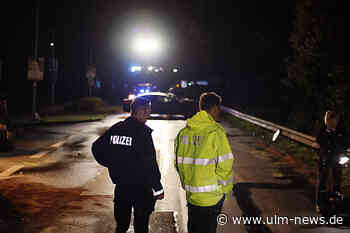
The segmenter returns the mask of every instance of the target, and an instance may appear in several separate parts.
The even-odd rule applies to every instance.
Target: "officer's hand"
[[[164,199],[164,192],[161,194],[154,197],[158,200],[160,200]]]

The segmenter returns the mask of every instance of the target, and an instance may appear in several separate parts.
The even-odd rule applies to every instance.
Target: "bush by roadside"
[[[33,121],[32,116],[29,114],[26,115],[10,116],[10,120],[8,125],[9,131],[9,136],[10,140],[22,135],[25,127],[29,126],[46,124],[63,123],[70,123],[86,121],[93,121],[100,120],[104,118],[110,114],[118,114],[123,113],[122,106],[113,106],[106,103],[100,98],[94,97],[86,97],[73,102],[62,105],[45,106],[39,108],[40,120]]]
[[[103,114],[115,114],[122,113],[122,109],[121,106],[113,106],[106,103],[100,98],[98,97],[85,97],[79,99],[72,102],[69,102],[62,105],[56,105],[43,107],[40,111],[40,114],[45,116],[46,115],[68,114],[79,113]]]

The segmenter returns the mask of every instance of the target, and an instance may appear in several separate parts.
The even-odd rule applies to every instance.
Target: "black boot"
[[[327,204],[328,194],[327,190],[321,190],[323,191],[319,191],[318,194],[316,209],[316,210],[318,213],[322,211],[323,209],[327,208],[326,206]]]

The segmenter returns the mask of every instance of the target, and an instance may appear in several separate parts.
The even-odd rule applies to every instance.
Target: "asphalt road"
[[[298,220],[310,221],[308,217],[319,217],[314,211],[314,194],[312,189],[307,186],[303,178],[294,173],[290,165],[276,161],[275,156],[260,147],[257,138],[250,136],[238,129],[232,127],[224,123],[235,159],[234,167],[235,187],[234,191],[224,203],[221,221],[226,220],[217,229],[217,233],[327,233],[350,232],[350,229],[343,229],[332,225],[312,224],[300,224]],[[23,176],[27,177],[28,183],[38,183],[61,190],[79,190],[77,195],[67,195],[67,200],[53,211],[49,212],[42,212],[50,216],[45,223],[37,224],[26,232],[57,233],[65,232],[70,233],[94,233],[113,232],[115,225],[113,217],[113,193],[114,185],[110,182],[106,169],[98,165],[92,157],[90,150],[91,143],[106,129],[121,119],[117,116],[112,116],[100,122],[76,124],[72,125],[51,127],[42,127],[34,134],[40,133],[41,137],[53,137],[62,143],[57,150],[47,155],[45,159],[41,161],[41,165],[23,170]],[[157,159],[162,175],[162,180],[165,190],[165,199],[157,202],[155,211],[150,222],[151,233],[175,232],[173,221],[176,220],[178,232],[186,233],[187,210],[185,194],[181,187],[173,165],[173,140],[180,129],[186,125],[184,120],[150,120],[146,123],[154,129],[153,136],[157,153]],[[234,222],[239,221],[241,216],[247,217],[256,216],[262,218],[267,224],[246,224]],[[284,171],[283,178],[277,175]]]

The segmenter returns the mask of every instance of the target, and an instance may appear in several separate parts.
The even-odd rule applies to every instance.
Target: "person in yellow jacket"
[[[217,225],[217,217],[221,210],[225,197],[233,188],[233,176],[232,169],[234,158],[224,128],[217,122],[219,118],[222,98],[214,92],[210,92],[201,94],[199,103],[200,111],[187,121],[186,127],[180,130],[174,142],[175,158],[175,166],[180,178],[182,186],[185,189],[188,209],[188,220],[187,227],[189,233],[215,233]]]

